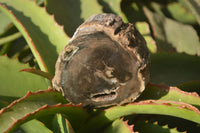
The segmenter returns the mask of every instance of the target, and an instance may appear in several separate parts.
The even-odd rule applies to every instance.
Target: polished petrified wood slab
[[[98,15],[93,15],[77,29],[73,37],[60,54],[56,64],[56,72],[53,81],[53,85],[56,90],[61,91],[67,100],[75,104],[82,103],[82,106],[88,106],[96,108],[99,107],[104,107],[112,105],[119,105],[133,101],[141,94],[149,80],[149,67],[150,61],[149,52],[146,46],[146,43],[144,39],[131,23],[127,24],[123,23],[120,17],[112,14],[100,14]]]

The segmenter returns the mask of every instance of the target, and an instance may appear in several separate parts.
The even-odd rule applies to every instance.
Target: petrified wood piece
[[[150,61],[149,52],[146,46],[145,40],[132,24],[128,23],[128,24],[123,23],[120,17],[112,14],[100,14],[98,15],[93,15],[78,28],[69,43],[60,54],[56,64],[56,72],[53,81],[53,85],[56,90],[61,91],[67,100],[75,104],[82,103],[82,106],[89,106],[95,108],[100,107],[104,107],[112,105],[119,105],[133,101],[141,94],[149,80],[149,67]]]

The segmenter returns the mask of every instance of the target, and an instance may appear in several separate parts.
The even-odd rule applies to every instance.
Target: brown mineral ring
[[[56,64],[56,69],[55,76],[53,80],[53,85],[56,90],[61,91],[66,99],[74,104],[82,103],[83,107],[87,106],[95,108],[128,103],[133,101],[141,94],[149,80],[149,74],[150,56],[144,39],[131,23],[126,24],[122,22],[121,18],[113,14],[101,14],[97,15],[93,15],[77,29],[74,35],[67,46],[63,50],[60,54]]]

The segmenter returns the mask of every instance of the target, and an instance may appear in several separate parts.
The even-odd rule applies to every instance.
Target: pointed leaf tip
[[[53,78],[53,75],[47,72],[42,71],[38,69],[31,68],[28,68],[20,70],[20,72],[27,72],[35,74],[43,77],[49,79],[50,82]]]

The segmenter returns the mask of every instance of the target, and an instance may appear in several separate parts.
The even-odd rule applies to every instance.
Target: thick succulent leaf
[[[30,68],[30,66],[26,64],[22,64],[20,63],[15,59],[9,59],[8,57],[4,56],[0,56],[0,79],[0,100],[6,101],[10,102],[12,100],[25,95],[28,91],[32,91],[32,92],[40,90],[46,90],[47,88],[47,84],[45,81],[45,79],[39,76],[28,73],[26,73],[18,72],[22,69],[26,68]]]
[[[15,58],[17,58],[20,52],[24,49],[27,44],[25,40],[19,32],[16,27],[12,25],[3,35],[1,39],[3,39],[1,43],[3,44],[4,43],[4,45],[3,45],[1,51],[0,49],[0,54],[3,55],[8,55],[8,57]]]
[[[200,55],[200,44],[198,36],[195,30],[192,26],[180,23],[165,17],[161,16],[156,13],[151,12],[148,8],[144,8],[144,11],[152,27],[153,33],[157,40],[162,41],[166,44],[164,44],[160,42],[157,43],[161,46],[158,47],[162,50],[171,50],[173,49],[169,47],[171,47],[175,48],[177,52],[182,53],[186,53],[190,55]]]
[[[157,53],[151,55],[151,61],[150,74],[151,74],[150,78],[150,82],[153,83],[158,84],[162,83],[166,84],[170,86],[176,86],[185,82],[193,81],[196,80],[200,80],[200,58],[195,56],[185,55],[187,54],[169,53]]]
[[[158,100],[163,100],[174,101],[187,103],[193,105],[199,109],[200,109],[200,97],[197,93],[193,92],[187,92],[183,91],[176,87],[171,87],[163,85],[158,85],[148,84],[148,85],[145,90],[139,98],[138,101],[143,100],[151,99]]]
[[[46,127],[45,126],[44,124],[39,121],[34,119],[34,120],[29,121],[21,125],[20,128],[19,128],[14,132],[27,133],[54,133]]]
[[[9,103],[4,101],[0,101],[0,109],[7,106]]]
[[[103,111],[103,112],[96,116],[87,123],[80,131],[83,132],[94,132],[100,130],[101,128],[106,126],[112,121],[123,116],[126,116],[136,114],[156,114],[173,116],[186,119],[197,123],[200,123],[200,112],[198,109],[191,105],[185,103],[172,101],[158,100],[145,100],[147,101],[143,101],[136,103],[132,103],[122,106],[118,106],[112,107]]]
[[[56,133],[74,133],[74,132],[68,120],[65,118],[60,114],[56,114],[53,121],[53,129],[55,130],[52,130]]]
[[[198,0],[183,0],[187,5],[190,9],[196,18],[197,21],[200,25],[200,9],[199,11],[200,7],[200,1]]]
[[[44,0],[33,0],[36,1],[37,4],[40,5],[44,4]]]
[[[0,36],[7,30],[12,21],[11,21],[9,17],[7,17],[7,15],[1,11],[0,12],[0,21],[1,19],[0,24]]]
[[[83,23],[83,19],[81,19],[81,2],[76,0],[59,0],[59,2],[58,2],[55,0],[45,0],[45,5],[47,10],[50,14],[54,14],[56,20],[59,24],[64,25],[64,29],[66,33],[70,36],[72,36],[74,33],[77,27],[82,23]]]
[[[24,97],[20,99],[15,101],[5,108],[3,108],[0,112],[0,130],[4,132],[5,131],[9,131],[9,132],[13,131],[17,128],[22,124],[29,120],[45,116],[50,115],[57,113],[63,113],[70,122],[71,123],[73,128],[76,128],[82,124],[87,119],[88,115],[86,111],[79,106],[81,105],[74,106],[71,104],[63,104],[67,102],[66,101],[64,97],[63,97],[61,93],[54,91],[56,90],[48,89],[50,90],[35,92],[37,93],[30,93],[30,92]],[[57,104],[59,103],[64,103],[62,104]]]
[[[17,39],[22,36],[21,33],[17,32],[19,33],[15,33],[11,35],[5,37],[1,37],[0,40],[0,45],[2,45],[6,43],[10,42],[16,39]]]
[[[97,0],[83,0],[79,1],[73,0],[59,0],[59,2],[58,2],[54,0],[46,0],[45,3],[46,7],[48,12],[55,15],[55,18],[58,23],[62,25],[64,25],[65,32],[70,36],[72,36],[79,25],[83,23],[84,19],[85,20],[92,15],[102,13],[102,7],[98,4]]]
[[[34,1],[26,0],[0,0],[0,9],[8,15],[19,30],[23,35],[28,43],[41,69],[41,70],[46,71],[52,74],[54,74],[54,69],[55,63],[60,52],[68,42],[68,38],[64,32],[62,28],[62,27],[57,24],[52,16],[48,15],[45,9],[40,7],[33,2]]]
[[[106,7],[105,12],[111,12],[116,14],[120,16],[124,22],[128,22],[128,20],[125,15],[122,11],[121,6],[121,1],[123,0],[102,0],[102,2],[101,2],[104,7]]]
[[[83,18],[85,20],[91,16],[91,15],[96,14],[102,13],[102,7],[98,4],[98,0],[91,0],[93,1],[89,0],[81,0],[81,18]]]
[[[62,96],[62,94],[49,89],[50,90],[44,91],[42,91],[34,93],[33,94],[30,92],[24,97],[15,101],[5,108],[1,109],[0,112],[0,131],[5,131],[12,127],[12,125],[14,125],[19,124],[19,120],[23,118],[28,115],[32,115],[29,113],[32,113],[45,105],[54,105],[58,103],[65,103],[66,101]]]
[[[141,1],[128,1],[122,0],[121,7],[123,12],[126,16],[126,17],[130,23],[133,23],[146,21],[146,18],[144,13],[142,9],[143,4],[142,3]]]
[[[192,81],[181,84],[177,86],[179,88],[184,91],[191,92],[195,92],[199,94],[200,96],[200,88],[199,90],[200,86],[200,80],[195,80],[197,81]]]
[[[175,128],[170,129],[168,126],[169,125],[162,126],[158,125],[158,124],[157,122],[151,123],[150,123],[147,121],[139,121],[135,124],[134,128],[136,132],[137,131],[140,133],[148,133],[146,132],[153,133],[182,133],[180,132]]]
[[[148,122],[149,124],[158,123],[161,127],[162,125],[162,127],[167,125],[170,129],[176,129],[181,132],[185,132],[185,131],[189,133],[195,133],[199,131],[200,131],[200,128],[197,123],[189,121],[188,120],[175,117],[163,115],[149,115],[143,114],[145,115],[135,115],[135,117],[133,119],[129,120],[130,122],[136,126],[134,129],[137,129],[138,124],[141,127],[139,123],[142,121],[144,122]]]
[[[143,22],[139,22],[135,23],[135,25],[136,27],[142,35],[146,41],[147,45],[148,48],[151,53],[156,53],[157,52],[157,48],[156,43],[152,37],[151,36],[150,28],[148,24],[149,23]]]
[[[113,121],[111,125],[106,128],[103,132],[104,133],[133,133],[133,126],[128,125],[128,121],[123,121],[122,119],[118,119],[114,121]]]
[[[22,71],[32,73],[43,77],[49,79],[51,81],[53,79],[53,75],[52,75],[49,73],[42,71],[38,69],[30,68],[27,68],[20,70],[20,72],[24,72]]]
[[[183,0],[179,0],[179,1],[180,2],[173,1],[175,2],[168,2],[168,3],[164,5],[165,4],[161,4],[156,2],[152,2],[150,3],[151,7],[151,9],[152,9],[157,13],[162,16],[165,17],[165,16],[176,20],[177,21],[182,22],[180,23],[191,24],[196,24],[196,20],[194,16],[188,8],[188,6],[187,6],[181,2],[180,1],[184,1]]]
[[[172,17],[176,20],[183,23],[194,24],[196,23],[196,20],[194,16],[187,7],[186,7],[180,2],[173,2],[167,5],[167,9]],[[182,1],[184,0],[180,0]]]

